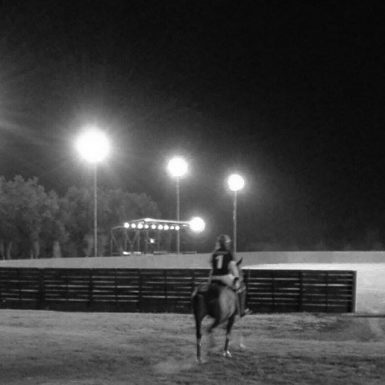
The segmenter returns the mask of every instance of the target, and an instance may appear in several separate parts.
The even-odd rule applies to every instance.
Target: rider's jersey
[[[231,251],[224,249],[219,249],[215,250],[211,257],[212,273],[212,275],[224,275],[229,274],[229,266],[230,262],[234,260]]]

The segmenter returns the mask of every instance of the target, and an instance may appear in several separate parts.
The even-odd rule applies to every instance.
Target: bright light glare
[[[100,131],[95,128],[90,128],[78,137],[76,144],[76,148],[80,155],[87,161],[91,163],[98,163],[102,161],[109,155],[110,149],[110,144],[108,139],[104,133]]]
[[[188,166],[186,161],[181,157],[178,156],[173,158],[168,162],[167,169],[171,176],[176,177],[180,177],[184,176],[187,172],[188,170]]]
[[[205,227],[205,223],[203,219],[199,217],[195,217],[191,219],[189,223],[190,227],[191,230],[195,232],[200,232],[204,231]]]
[[[230,190],[235,192],[240,190],[243,189],[243,188],[245,184],[244,178],[238,174],[233,174],[229,176],[227,182]]]

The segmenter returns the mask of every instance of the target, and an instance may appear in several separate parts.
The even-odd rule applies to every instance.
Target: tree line
[[[93,251],[93,229],[94,213],[93,188],[71,186],[64,195],[60,196],[54,191],[46,191],[36,177],[27,179],[20,176],[16,176],[10,180],[0,176],[0,259],[66,257],[72,257],[91,256]],[[148,195],[132,193],[118,189],[112,189],[98,188],[98,249],[101,254],[109,254],[109,235],[111,227],[133,218],[150,217],[160,217],[158,206]]]

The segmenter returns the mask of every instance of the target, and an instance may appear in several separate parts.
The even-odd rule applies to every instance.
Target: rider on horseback
[[[211,268],[209,279],[209,283],[221,283],[231,288],[237,293],[238,301],[239,313],[241,317],[249,313],[249,309],[245,309],[244,302],[245,304],[245,291],[241,286],[238,266],[230,249],[231,241],[230,236],[223,234],[218,236],[216,248],[213,253],[210,260]]]
[[[228,235],[223,234],[218,236],[217,241],[217,245],[211,257],[211,269],[209,278],[209,282],[220,282],[229,287],[235,289],[239,288],[239,274],[234,257],[230,249],[231,240]]]

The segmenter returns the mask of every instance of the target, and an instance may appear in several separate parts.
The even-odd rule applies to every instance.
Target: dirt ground
[[[208,351],[208,341],[204,344],[206,364],[197,364],[195,358],[195,343],[193,319],[191,315],[122,313],[71,313],[43,311],[0,310],[0,385],[52,385],[191,384],[294,384],[352,384],[385,384],[385,317],[359,317],[352,315],[281,314],[269,315],[251,315],[235,325],[233,334],[231,359],[221,357],[224,337],[223,328],[215,331],[215,347]],[[238,347],[241,331],[244,337],[245,349]]]

